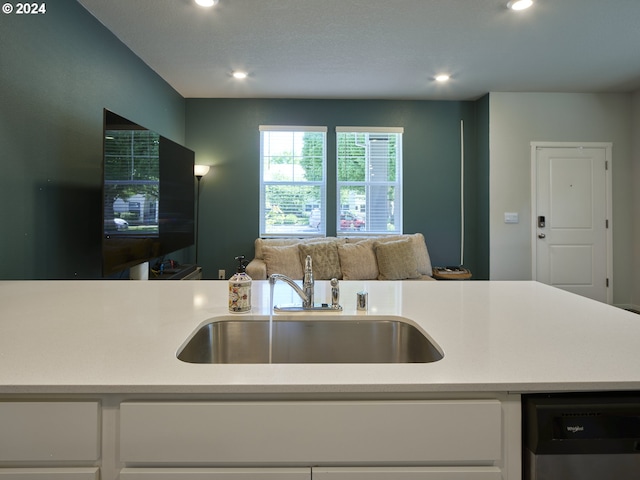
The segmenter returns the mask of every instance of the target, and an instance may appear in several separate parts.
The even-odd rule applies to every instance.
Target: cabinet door
[[[305,468],[186,468],[124,468],[119,475],[120,480],[240,480],[311,480],[311,468]]]
[[[88,468],[0,468],[0,480],[99,480],[99,469],[96,467]]]
[[[2,423],[0,430],[0,461],[12,462],[21,461],[73,461],[94,462],[99,458],[100,406],[98,402],[46,402],[30,401],[18,402],[0,401],[0,416]]]
[[[502,480],[500,469],[493,467],[381,467],[377,468],[361,467],[343,468],[313,468],[313,480],[439,480]]]
[[[446,465],[461,464],[490,464],[501,458],[502,433],[501,406],[499,400],[433,400],[427,401],[263,402],[216,403],[212,402],[126,402],[121,404],[120,427],[121,461],[128,464],[206,463],[212,466],[216,464],[311,464],[426,464],[431,461]]]

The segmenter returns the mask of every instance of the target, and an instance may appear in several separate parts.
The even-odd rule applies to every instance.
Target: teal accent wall
[[[300,100],[296,99],[186,99],[186,145],[196,152],[196,163],[212,165],[211,171],[201,182],[200,205],[199,262],[203,267],[205,278],[216,278],[218,269],[225,269],[228,277],[235,269],[234,257],[243,254],[250,259],[254,253],[253,243],[259,232],[259,125],[290,125],[327,126],[328,182],[328,210],[327,235],[335,235],[335,198],[335,126],[384,126],[403,127],[404,233],[424,233],[434,265],[458,265],[460,260],[461,208],[460,182],[461,158],[460,121],[464,121],[465,143],[465,263],[474,273],[474,278],[488,278],[488,239],[484,239],[488,226],[480,224],[488,218],[488,122],[488,101],[471,101]]]
[[[472,269],[475,278],[488,278],[488,97],[473,102],[350,100],[243,99],[184,99],[74,0],[58,0],[48,3],[46,15],[0,15],[0,266],[0,279],[64,279],[101,278],[101,185],[103,108],[107,108],[196,151],[196,162],[212,165],[211,171],[201,184],[199,263],[203,265],[206,278],[216,278],[218,269],[225,269],[229,276],[235,269],[234,257],[240,254],[253,257],[253,242],[258,235],[259,175],[259,125],[323,125],[328,127],[329,185],[329,215],[335,215],[335,126],[404,126],[404,232],[424,232],[434,264],[458,264],[460,253],[460,119],[465,121],[465,265]],[[192,248],[171,256],[180,261],[194,261]],[[329,234],[335,234],[335,218],[329,218]]]
[[[465,235],[465,257],[469,256],[473,263],[472,271],[474,278],[488,280],[490,269],[490,259],[489,224],[490,220],[489,197],[489,175],[490,161],[489,138],[489,93],[475,102],[476,108],[476,114],[475,145],[472,146],[475,153],[474,161],[467,164],[467,170],[465,174],[465,180],[469,186],[465,189],[469,198],[465,198],[466,219],[471,236]],[[465,264],[472,265],[465,261]]]
[[[185,100],[135,55],[75,0],[56,0],[47,3],[47,13],[42,15],[0,15],[0,253],[0,279],[52,279],[97,278],[101,276],[101,180],[103,111],[105,107],[181,143],[185,140]]]

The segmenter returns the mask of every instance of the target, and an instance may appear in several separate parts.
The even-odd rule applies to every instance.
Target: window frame
[[[260,204],[259,209],[260,225],[259,229],[261,238],[313,237],[326,236],[327,199],[326,195],[327,187],[327,138],[328,128],[324,126],[301,126],[279,125],[259,125],[260,137]],[[265,133],[272,132],[315,133],[323,133],[322,152],[322,181],[271,180],[265,181]],[[266,190],[269,185],[284,185],[319,187],[320,193],[320,208],[321,216],[317,230],[303,229],[279,232],[267,231],[266,210]],[[292,157],[295,157],[295,152],[292,152]]]

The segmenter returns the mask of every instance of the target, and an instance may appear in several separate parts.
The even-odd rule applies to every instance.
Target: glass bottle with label
[[[246,272],[246,267],[247,263],[244,256],[239,256],[234,258],[239,262],[236,273],[229,279],[229,311],[232,313],[245,313],[251,311],[251,289],[252,279]]]

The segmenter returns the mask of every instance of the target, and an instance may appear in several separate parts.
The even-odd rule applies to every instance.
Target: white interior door
[[[611,303],[611,192],[610,188],[611,144],[592,145],[560,144],[532,144],[532,155],[534,184],[533,221],[533,267],[536,280],[591,298],[607,303]]]

